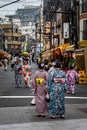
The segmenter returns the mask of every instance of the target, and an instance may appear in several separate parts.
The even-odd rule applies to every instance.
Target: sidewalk
[[[45,117],[37,117],[35,111],[35,106],[33,106],[27,107],[29,106],[23,107],[10,107],[0,108],[0,130],[54,130],[52,129],[57,130],[87,130],[87,104],[82,105],[80,104],[66,104],[66,110],[65,119],[55,118],[57,119],[50,119],[48,115]]]

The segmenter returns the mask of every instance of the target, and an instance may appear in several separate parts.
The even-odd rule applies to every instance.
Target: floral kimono
[[[24,76],[25,85],[28,86],[29,86],[31,73],[31,69],[30,65],[26,64],[28,65],[23,65],[22,70],[22,72]]]
[[[36,72],[32,81],[32,85],[35,90],[35,95],[36,95],[35,99],[36,107],[36,113],[39,115],[45,115],[47,112],[47,103],[45,99],[47,93],[46,88],[47,81],[48,77],[48,73],[44,70],[40,70],[36,71]]]
[[[58,68],[54,68],[49,74],[48,78],[48,82],[47,89],[49,94],[50,100],[48,110],[49,114],[53,116],[59,115],[61,115],[59,116],[64,115],[65,111],[64,96],[64,94],[67,89],[67,87],[66,76],[64,72]]]
[[[72,93],[73,95],[75,90],[75,86],[76,80],[81,76],[74,70],[69,70],[67,73],[68,86],[68,91]]]

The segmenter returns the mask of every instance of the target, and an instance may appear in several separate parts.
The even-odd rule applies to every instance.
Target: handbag
[[[45,98],[46,102],[50,103],[48,102],[50,102],[50,98],[48,93],[47,93]]]

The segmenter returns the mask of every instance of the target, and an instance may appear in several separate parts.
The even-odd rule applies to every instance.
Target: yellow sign
[[[87,40],[84,40],[79,42],[79,46],[87,46]]]

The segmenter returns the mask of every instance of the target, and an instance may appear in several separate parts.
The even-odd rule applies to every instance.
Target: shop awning
[[[72,46],[68,46],[66,49],[66,51],[74,51],[75,47],[74,45],[70,45]]]
[[[69,45],[70,47],[70,43],[65,43],[67,44],[62,44],[52,50],[56,53],[60,48],[62,54],[66,49]]]

